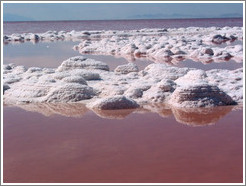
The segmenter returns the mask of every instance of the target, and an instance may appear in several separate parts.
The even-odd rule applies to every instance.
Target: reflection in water
[[[186,124],[190,126],[201,126],[214,124],[219,120],[222,118],[231,111],[233,107],[229,106],[220,106],[222,107],[208,108],[200,108],[190,109],[176,108],[172,108],[172,111],[177,121],[180,123]]]
[[[169,117],[173,115],[172,111],[169,105],[164,104],[160,104],[157,103],[153,104],[148,104],[143,106],[143,107],[146,113],[147,112],[153,112],[158,114],[162,117],[165,118]]]
[[[133,112],[135,111],[135,109],[131,109],[117,110],[100,110],[94,109],[93,112],[99,116],[99,117],[109,119],[123,119],[125,118]]]
[[[28,104],[10,105],[13,106],[17,106],[27,111],[36,112],[43,114],[43,115],[48,117],[55,114],[64,116],[69,117],[83,117],[83,116],[88,110],[86,106],[84,104],[80,103],[37,103],[35,104]]]
[[[224,58],[224,57],[219,58],[215,58],[207,57],[199,58],[181,55],[171,56],[164,57],[162,56],[158,57],[148,56],[138,56],[130,54],[119,55],[117,54],[112,54],[113,57],[118,58],[123,58],[127,61],[130,62],[134,62],[137,60],[144,60],[151,61],[154,63],[162,63],[174,66],[178,66],[181,62],[186,61],[190,61],[202,63],[204,65],[210,64],[213,63],[222,63],[226,62],[231,61],[238,63],[242,63],[243,62],[243,58],[241,57],[228,57]],[[110,55],[99,52],[92,51],[90,52],[80,52],[81,54],[86,55],[90,54],[91,55],[105,55],[109,56]]]
[[[243,174],[243,111],[236,111],[228,113],[225,117],[220,119],[213,127],[186,127],[177,123],[173,117],[163,118],[154,113],[147,112],[143,114],[135,113],[130,114],[124,119],[118,120],[112,119],[108,120],[102,119],[91,112],[87,112],[82,118],[56,116],[48,117],[32,112],[28,112],[16,107],[11,108],[6,106],[4,110],[3,125],[3,179],[5,183],[129,183],[229,183],[242,182]],[[75,108],[68,104],[65,109]],[[158,108],[165,113],[169,110]]]
[[[145,105],[141,108],[137,109],[111,110],[92,110],[95,114],[102,118],[111,119],[124,119],[132,113],[146,114],[150,112],[160,114],[158,115],[164,118],[167,118],[173,115],[177,122],[191,126],[204,126],[214,124],[223,117],[231,111],[237,109],[243,109],[236,106],[226,106],[207,108],[202,108],[188,109],[171,107],[167,105],[159,104],[153,104],[151,105]],[[41,103],[37,104],[31,104],[9,105],[4,106],[10,106],[19,107],[27,111],[36,112],[40,113],[48,117],[55,114],[64,116],[69,117],[82,117],[90,110],[82,103]]]
[[[61,62],[72,56],[79,55],[78,51],[72,49],[74,45],[79,44],[80,40],[72,41],[64,41],[42,42],[32,44],[29,42],[18,44],[14,44],[4,45],[3,49],[4,59],[3,64],[11,63],[15,63],[17,65],[23,65],[27,67],[35,66],[38,67],[50,67],[55,68],[59,66]],[[87,54],[82,54],[90,58],[104,62],[108,64],[111,70],[115,68],[120,65],[130,62],[136,63],[140,70],[144,69],[148,65],[152,63],[162,63],[173,66],[182,67],[198,68],[204,70],[214,69],[215,68],[233,70],[242,67],[242,58],[238,57],[234,57],[230,59],[217,59],[205,58],[195,59],[197,58],[188,59],[184,56],[180,55],[169,57],[163,57],[157,58],[142,56],[126,55],[122,56],[112,55],[103,55],[99,53]]]

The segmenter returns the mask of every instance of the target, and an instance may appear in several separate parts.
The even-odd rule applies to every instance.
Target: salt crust
[[[79,45],[74,46],[74,49],[79,51],[82,54],[86,54],[90,53],[95,54],[111,55],[124,57],[129,60],[136,58],[143,57],[147,58],[156,62],[166,62],[177,63],[181,60],[190,59],[204,63],[217,62],[221,62],[229,60],[234,60],[237,62],[243,62],[243,47],[242,43],[243,37],[243,27],[211,27],[207,28],[197,27],[189,27],[187,28],[169,28],[132,30],[120,31],[111,30],[107,31],[103,30],[99,31],[72,31],[68,32],[62,31],[48,31],[44,33],[39,33],[35,34],[31,33],[4,35],[3,40],[5,44],[11,43],[31,41],[35,43],[40,41],[44,42],[48,42],[56,40],[66,40],[81,41]],[[235,41],[242,41],[236,43]]]
[[[118,67],[114,70],[110,71],[107,64],[80,56],[76,56],[64,61],[57,69],[42,68],[32,67],[27,69],[22,66],[17,66],[10,64],[3,66],[3,80],[4,102],[7,104],[30,103],[64,103],[81,102],[86,104],[90,108],[101,110],[120,109],[128,109],[155,103],[166,104],[176,108],[198,108],[203,107],[207,108],[225,105],[235,105],[243,102],[243,69],[229,70],[223,70],[217,69],[206,71],[190,68],[181,68],[173,67],[163,64],[151,64],[143,70],[138,71],[133,64],[129,64]]]

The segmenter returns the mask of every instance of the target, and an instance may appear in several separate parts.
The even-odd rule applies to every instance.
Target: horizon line
[[[47,22],[64,21],[124,21],[128,20],[126,21],[141,20],[172,20],[189,19],[243,19],[243,16],[239,16],[241,17],[206,17],[204,18],[200,17],[184,18],[141,18],[125,19],[95,19],[89,20],[91,19],[81,20],[74,20],[76,19],[72,20],[26,20],[4,21],[3,19],[3,22]]]

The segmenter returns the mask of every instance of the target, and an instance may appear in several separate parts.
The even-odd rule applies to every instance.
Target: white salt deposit
[[[207,71],[191,68],[183,68],[171,67],[164,64],[152,64],[140,71],[136,65],[132,63],[122,65],[110,70],[108,65],[102,62],[80,56],[76,56],[63,61],[61,65],[56,69],[33,67],[27,69],[23,66],[17,66],[13,64],[3,65],[3,84],[4,102],[8,104],[27,103],[47,103],[54,102],[58,103],[73,102],[78,102],[86,104],[91,108],[102,109],[128,109],[155,103],[169,105],[170,107],[181,108],[213,107],[223,105],[231,105],[238,104],[243,102],[243,68],[232,70],[224,70],[216,69]],[[129,59],[143,57],[148,58],[156,62],[171,61],[176,64],[181,60],[186,59],[190,59],[204,63],[212,61],[221,62],[232,59],[238,62],[243,62],[243,48],[242,44],[243,36],[243,27],[225,27],[221,28],[215,27],[206,28],[192,27],[188,28],[158,29],[148,29],[121,31],[73,31],[69,32],[61,31],[50,31],[35,34],[31,33],[6,35],[2,37],[4,43],[32,41],[33,42],[43,41],[45,42],[57,40],[76,40],[82,42],[73,48],[83,54],[98,54],[119,56]],[[237,44],[233,44],[236,40]]]
[[[135,108],[152,103],[157,103],[166,104],[172,107],[189,108],[208,107],[212,107],[224,105],[232,105],[242,103],[243,99],[243,69],[231,70],[223,70],[217,69],[206,71],[190,68],[183,68],[171,67],[164,64],[152,64],[148,66],[143,70],[139,71],[135,65],[129,64],[120,66],[115,69],[110,70],[107,64],[80,56],[76,56],[64,61],[57,69],[39,68],[33,67],[26,69],[22,66],[15,66],[14,64],[4,65],[3,72],[3,80],[4,102],[7,104],[28,103],[41,103],[54,102],[58,103],[73,102],[78,102],[87,104],[89,108],[102,109],[124,109]]]
[[[97,54],[112,55],[124,57],[127,59],[143,57],[149,58],[150,60],[157,61],[171,61],[175,63],[180,60],[189,59],[206,63],[206,61],[213,60],[217,62],[220,62],[231,59],[237,62],[243,62],[243,49],[242,45],[243,35],[243,27],[222,27],[224,28],[214,27],[205,28],[199,27],[189,27],[187,28],[152,29],[131,30],[123,31],[116,31],[112,30],[106,31],[72,31],[68,32],[62,31],[48,31],[44,33],[39,33],[35,34],[31,33],[4,35],[3,38],[4,43],[32,41],[32,42],[43,41],[66,40],[81,41],[79,45],[74,46],[74,49],[83,54]],[[240,44],[234,45],[232,44],[236,41],[241,41]],[[221,44],[226,44],[225,46],[221,47]]]

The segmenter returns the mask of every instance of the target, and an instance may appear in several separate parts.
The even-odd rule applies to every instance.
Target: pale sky
[[[3,15],[4,21],[23,21],[34,20],[36,21],[41,20],[45,21],[50,20],[100,20],[135,19],[145,19],[178,18],[212,18],[235,17],[243,17],[243,3],[149,3],[105,3],[3,3]]]

